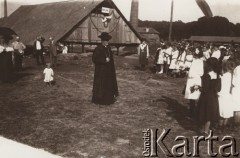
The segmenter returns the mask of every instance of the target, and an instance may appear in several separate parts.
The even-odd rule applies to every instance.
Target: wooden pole
[[[174,2],[174,0],[172,0],[171,7],[171,11],[170,22],[169,35],[169,42],[171,42],[172,38],[171,40],[172,34],[172,30],[173,16]]]

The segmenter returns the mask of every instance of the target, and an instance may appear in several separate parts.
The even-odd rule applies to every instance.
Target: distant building
[[[154,29],[155,28],[143,27],[138,27],[137,29],[138,33],[142,36],[141,37],[145,38],[148,42],[152,44],[159,43],[160,41],[159,32]]]

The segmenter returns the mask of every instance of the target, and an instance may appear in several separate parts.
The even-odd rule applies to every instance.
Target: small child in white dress
[[[52,67],[51,69],[51,65],[52,64],[48,63],[45,65],[47,66],[44,70],[43,72],[44,76],[44,82],[47,83],[48,86],[52,86],[52,84],[54,73]]]

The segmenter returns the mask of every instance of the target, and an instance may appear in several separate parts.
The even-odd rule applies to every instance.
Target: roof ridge
[[[87,1],[85,2],[90,2],[91,0],[65,0],[61,0],[63,1],[49,2],[45,3],[33,4],[25,4],[20,6],[31,6],[44,5],[53,4],[62,3],[77,2],[82,2]],[[92,1],[94,2],[95,1],[95,2],[98,1],[103,1],[105,0],[92,0]]]

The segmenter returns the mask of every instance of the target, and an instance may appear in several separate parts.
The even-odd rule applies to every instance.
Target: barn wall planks
[[[104,26],[103,22],[102,21],[102,16],[99,14],[91,13],[89,17],[78,26],[66,39],[66,41],[71,42],[100,42],[100,40],[97,36],[101,34],[101,32],[108,32],[111,34],[112,38],[109,43],[127,44],[136,43],[140,43],[139,39],[138,38],[135,34],[129,27],[118,13],[114,10],[113,9],[114,14],[108,24]]]

